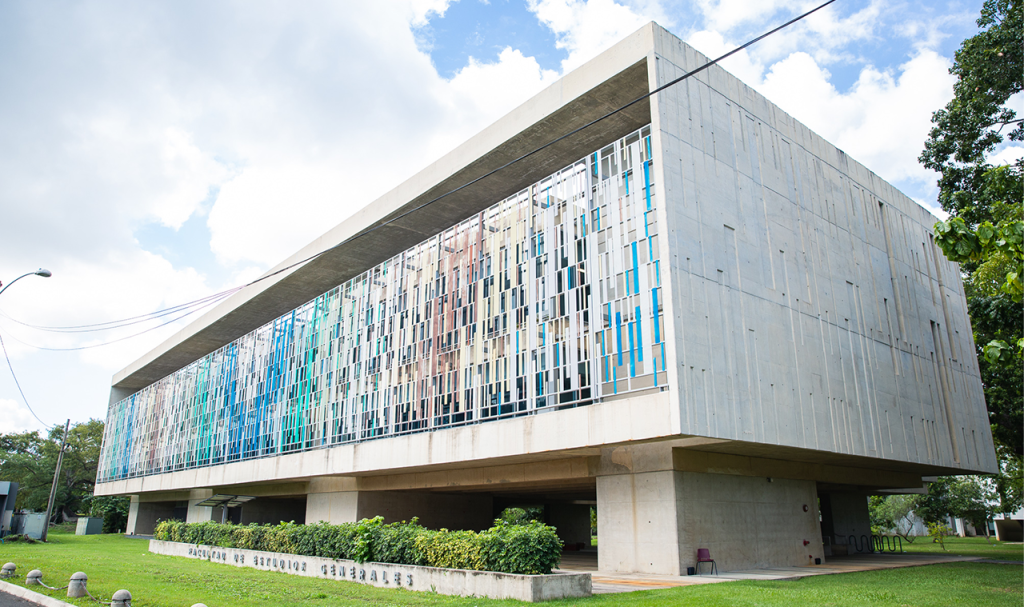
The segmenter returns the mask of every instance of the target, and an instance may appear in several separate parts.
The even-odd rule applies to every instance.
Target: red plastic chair
[[[711,563],[712,569],[712,574],[717,575],[717,567],[715,561],[711,558],[709,549],[701,548],[697,550],[697,560],[696,571],[699,576],[701,573],[701,563]]]

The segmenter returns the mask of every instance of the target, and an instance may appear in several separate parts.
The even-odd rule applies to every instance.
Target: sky
[[[105,332],[52,332],[27,326],[69,327],[133,317],[199,298],[251,280],[561,77],[653,19],[709,56],[716,56],[818,4],[801,0],[432,0],[266,2],[214,0],[136,3],[8,0],[0,5],[0,282],[43,267],[54,273],[49,279],[29,275],[0,296],[0,332],[25,398],[0,359],[0,432],[44,429],[27,406],[47,425],[105,417],[111,376],[185,325],[184,320],[129,338],[152,324]],[[936,175],[917,164],[932,113],[952,99],[951,58],[962,40],[974,33],[982,0],[922,1],[839,0],[829,8],[725,61],[725,68],[923,205],[935,209]],[[1024,150],[1010,145],[999,156],[1018,157]]]

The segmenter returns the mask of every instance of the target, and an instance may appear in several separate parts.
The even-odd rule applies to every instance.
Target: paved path
[[[795,580],[803,577],[917,566],[963,561],[982,561],[981,557],[974,557],[932,554],[878,554],[829,557],[827,564],[784,568],[758,569],[724,572],[718,575],[673,576],[635,573],[613,573],[597,571],[597,552],[583,551],[563,554],[560,570],[578,572],[585,571],[592,572],[593,592],[597,594],[614,593],[743,580]]]
[[[0,607],[39,607],[35,604],[24,599],[0,591]]]

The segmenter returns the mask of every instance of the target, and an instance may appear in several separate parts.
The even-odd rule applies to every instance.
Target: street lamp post
[[[66,444],[70,422],[70,418],[67,422],[62,439],[62,443],[56,466],[47,507],[46,517],[41,538],[45,543],[48,534],[49,518],[51,514],[56,491],[56,487],[63,456]],[[31,275],[35,275],[47,278],[53,275],[48,269],[41,268],[36,271],[27,273],[19,276],[5,285],[0,284],[0,294],[20,279]]]
[[[16,282],[22,278],[32,275],[36,275],[47,278],[53,275],[48,269],[39,268],[37,271],[24,274],[16,278],[10,282],[5,286],[0,283],[1,288],[0,289],[0,295],[8,288]]]

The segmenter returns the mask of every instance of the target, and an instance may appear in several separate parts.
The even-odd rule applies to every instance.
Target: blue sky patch
[[[414,32],[421,47],[429,53],[440,76],[449,79],[468,64],[470,56],[487,63],[496,61],[501,51],[507,47],[520,50],[524,56],[534,57],[542,69],[560,70],[560,62],[567,57],[567,52],[555,47],[556,38],[553,32],[542,24],[521,0],[463,0],[451,3],[443,17],[432,15],[427,24]]]

